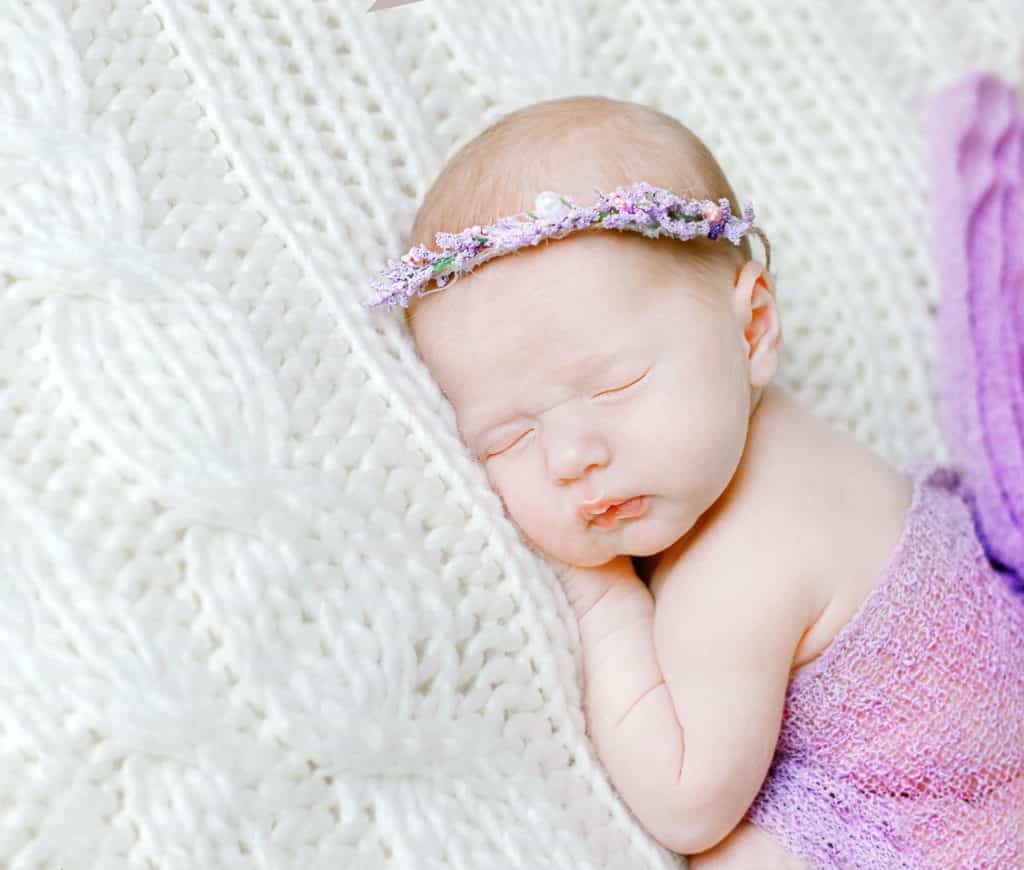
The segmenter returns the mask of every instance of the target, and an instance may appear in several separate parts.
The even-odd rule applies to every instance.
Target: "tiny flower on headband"
[[[475,225],[458,233],[437,232],[435,241],[442,251],[432,251],[423,245],[414,246],[399,260],[389,260],[387,265],[370,284],[376,293],[361,304],[369,309],[386,303],[390,310],[399,305],[407,308],[413,294],[423,297],[439,291],[486,261],[547,239],[560,239],[578,230],[609,229],[637,231],[650,238],[666,235],[684,242],[698,236],[714,240],[722,236],[737,246],[747,232],[757,233],[769,252],[766,237],[760,229],[753,227],[754,215],[752,202],[744,204],[742,221],[732,215],[729,200],[724,197],[718,201],[681,199],[666,189],[641,181],[606,194],[595,188],[598,199],[592,206],[580,207],[569,197],[547,190],[537,195],[533,210],[502,218],[488,226]],[[437,284],[434,290],[422,291],[432,281]],[[516,220],[525,214],[530,220]]]

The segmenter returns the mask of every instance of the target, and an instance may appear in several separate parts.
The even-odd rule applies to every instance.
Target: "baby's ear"
[[[781,360],[782,337],[781,322],[776,300],[774,280],[761,263],[752,259],[738,270],[733,296],[733,310],[742,328],[747,348],[750,382],[753,387],[765,387],[771,382],[779,367]]]

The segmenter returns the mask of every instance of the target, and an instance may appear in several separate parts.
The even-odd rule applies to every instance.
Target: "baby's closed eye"
[[[642,382],[650,371],[650,367],[640,375],[624,385],[600,392],[594,395],[593,398],[599,398],[607,395],[619,393],[632,387]],[[535,430],[532,428],[521,433],[510,442],[506,442],[504,447],[499,448],[498,450],[485,452],[483,458],[488,459],[505,453],[519,443],[529,434]]]
[[[616,393],[631,387],[640,382],[644,379],[650,370],[649,367],[645,372],[638,377],[623,386],[601,392],[595,395],[595,398],[604,395],[611,393]]]

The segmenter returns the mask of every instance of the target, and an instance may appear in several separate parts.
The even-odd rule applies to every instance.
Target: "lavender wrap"
[[[1024,129],[1020,97],[1005,81],[980,73],[970,75],[934,98],[927,118],[934,239],[941,291],[938,325],[937,369],[941,422],[954,462],[964,473],[964,493],[986,554],[1015,590],[1024,594],[1024,235]]]
[[[927,118],[934,240],[942,294],[937,328],[940,418],[954,461],[947,467],[926,460],[910,467],[915,493],[900,540],[878,585],[817,661],[788,685],[780,736],[769,772],[745,818],[779,839],[812,867],[845,870],[1024,867],[1024,158],[1024,122],[1019,95],[997,77],[980,73],[968,76],[933,99]]]
[[[957,469],[923,461],[907,468],[914,481],[914,494],[901,536],[877,585],[819,658],[792,679],[787,689],[780,735],[768,774],[745,818],[781,841],[811,867],[841,870],[933,870],[1024,867],[1024,599],[1018,598],[988,560],[975,533]]]

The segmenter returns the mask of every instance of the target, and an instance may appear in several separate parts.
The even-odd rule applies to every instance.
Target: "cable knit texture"
[[[1024,599],[1014,594],[1006,578],[990,565],[974,531],[970,513],[961,495],[959,471],[939,464],[918,462],[909,468],[915,491],[903,531],[877,586],[820,657],[792,680],[787,690],[780,737],[769,773],[747,816],[817,868],[848,870],[1024,867]]]
[[[507,111],[549,97],[592,92],[648,102],[690,124],[720,159],[739,196],[755,201],[773,246],[787,350],[779,380],[812,409],[891,459],[946,455],[933,403],[933,317],[938,297],[926,236],[927,206],[922,113],[934,89],[983,64],[1018,84],[1022,23],[1015,0],[833,4],[796,0],[719,4],[648,0],[487,3],[429,0],[367,15],[368,0],[6,0],[0,4],[0,864],[6,868],[142,868],[632,870],[677,866],[620,801],[585,736],[577,623],[549,565],[523,543],[457,435],[452,411],[397,320],[361,309],[370,274],[406,249],[414,211],[447,155]]]

